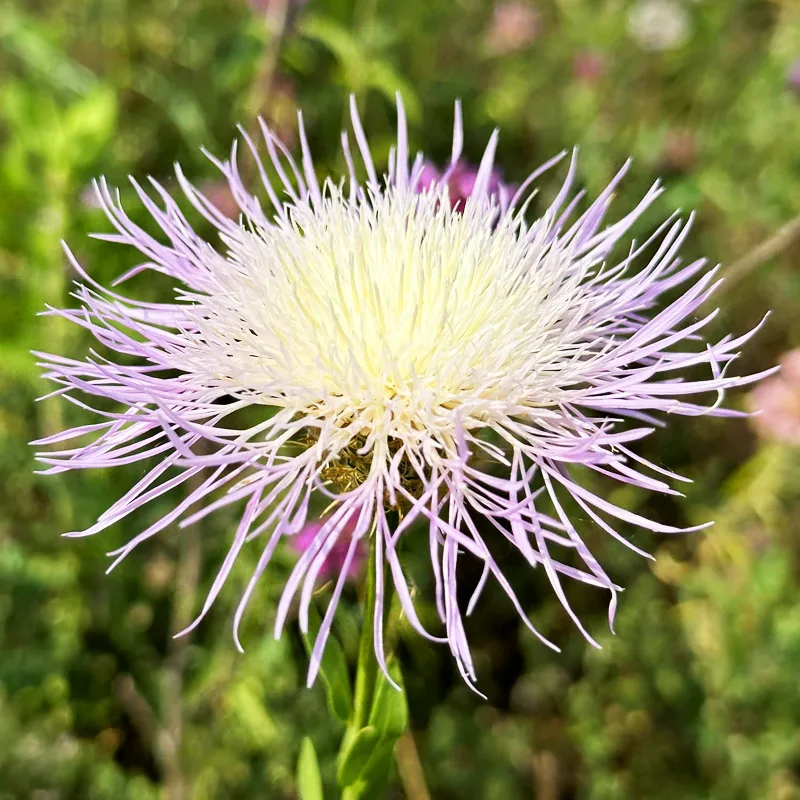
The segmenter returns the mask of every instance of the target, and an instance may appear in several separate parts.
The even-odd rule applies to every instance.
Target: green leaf
[[[4,50],[14,54],[28,66],[36,71],[52,85],[61,86],[80,95],[86,94],[98,86],[99,81],[91,71],[64,53],[62,49],[49,40],[46,34],[47,27],[32,17],[28,17],[8,7],[0,16],[0,39]]]
[[[111,140],[116,121],[117,107],[116,96],[109,87],[102,86],[88,93],[78,101],[70,105],[65,111],[63,117],[63,134],[68,152],[74,162],[85,164],[93,161],[103,149],[107,147]]]
[[[300,23],[300,31],[305,37],[317,41],[332,53],[342,68],[343,79],[348,89],[358,94],[369,88],[375,89],[393,104],[397,90],[402,94],[409,120],[416,122],[421,118],[421,103],[413,85],[404,78],[391,62],[380,54],[380,42],[370,41],[371,37],[357,34],[331,18],[311,13]]]
[[[244,677],[231,685],[227,692],[226,710],[236,721],[243,741],[255,749],[262,751],[273,745],[279,737],[279,730],[274,720],[261,700],[261,687],[257,681]]]
[[[342,67],[345,83],[350,90],[359,92],[366,86],[368,79],[368,56],[360,40],[349,30],[334,20],[323,16],[315,15],[309,15],[301,24],[300,31],[303,35],[320,43],[332,53]]]
[[[341,787],[351,787],[348,797],[377,797],[385,789],[392,767],[394,745],[407,729],[408,721],[408,708],[399,665],[393,656],[387,661],[387,668],[393,680],[401,687],[400,692],[391,685],[383,673],[379,672],[376,680],[368,725],[357,732],[353,738],[343,746],[339,760],[338,779]]]
[[[326,691],[329,706],[334,715],[342,721],[347,723],[352,713],[352,694],[350,678],[344,653],[339,643],[334,637],[330,636],[326,644],[321,663],[320,672]],[[303,634],[303,639],[307,652],[310,656],[321,622],[320,614],[312,604],[309,609],[309,634]]]
[[[190,144],[201,145],[213,139],[207,123],[204,107],[196,96],[172,82],[162,73],[140,66],[132,77],[130,87],[152,102],[172,123],[180,132],[186,142]]]
[[[377,744],[367,762],[363,767],[357,783],[355,795],[366,799],[386,796],[386,792],[392,772],[394,757],[394,741],[388,741]]]
[[[305,737],[301,744],[297,767],[297,788],[299,800],[324,800],[322,781],[317,757],[313,743],[309,737]]]
[[[368,86],[380,92],[393,105],[395,101],[395,93],[400,91],[408,118],[411,123],[418,123],[422,115],[421,103],[415,89],[395,68],[392,64],[383,59],[374,59],[370,63]]]
[[[356,783],[365,769],[381,739],[380,734],[375,728],[368,726],[359,730],[343,748],[340,753],[337,775],[338,784],[343,788]]]
[[[400,669],[395,656],[388,658],[387,667],[392,678],[401,688],[400,692],[390,684],[383,672],[379,672],[376,682],[373,702],[370,712],[369,725],[379,731],[383,741],[389,741],[393,744],[406,731],[408,724],[408,707]]]

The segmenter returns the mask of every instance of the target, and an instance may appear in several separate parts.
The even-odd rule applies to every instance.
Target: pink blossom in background
[[[541,29],[541,18],[539,12],[531,3],[520,0],[510,0],[496,5],[486,37],[486,48],[492,55],[500,55],[522,50],[537,37]]]
[[[579,82],[587,84],[594,84],[600,81],[604,77],[606,69],[606,64],[603,56],[594,52],[585,50],[576,54],[573,60],[572,67],[572,74],[574,79]]]
[[[800,59],[796,59],[792,64],[787,75],[786,81],[788,88],[795,92],[796,94],[800,95]]]
[[[428,189],[440,180],[442,176],[441,172],[429,162],[423,163],[423,166],[416,187],[418,191],[423,191]]]
[[[666,134],[663,146],[662,156],[663,168],[681,171],[687,171],[696,163],[698,155],[698,145],[696,137],[692,131],[687,129],[671,129]]]
[[[459,161],[443,173],[429,162],[424,163],[416,187],[419,192],[429,189],[435,184],[446,183],[448,188],[451,207],[458,212],[463,210],[467,200],[473,194],[478,174],[478,169],[471,165]],[[493,169],[489,176],[487,189],[489,194],[497,199],[503,206],[511,196],[515,187],[502,181],[502,172],[498,169]]]
[[[218,180],[214,181],[209,181],[200,185],[200,190],[213,206],[225,217],[229,219],[236,219],[240,216],[241,212],[227,181],[223,180]]]
[[[765,381],[754,389],[750,395],[750,405],[752,410],[762,412],[751,418],[751,424],[758,433],[765,438],[793,444],[800,444],[800,349],[795,349],[784,355],[781,361],[781,372]]]
[[[319,573],[320,580],[325,580],[339,575],[345,566],[352,535],[356,527],[358,515],[354,512],[349,518],[343,530],[341,538],[337,540],[330,552],[324,561]],[[318,535],[327,522],[328,518],[322,518],[304,526],[299,533],[291,539],[291,545],[294,550],[301,554],[305,552],[315,544]],[[351,580],[357,579],[363,570],[368,557],[368,543],[363,539],[358,542],[355,554],[347,570],[347,578]]]

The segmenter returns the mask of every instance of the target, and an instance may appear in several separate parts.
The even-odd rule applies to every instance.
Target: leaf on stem
[[[309,737],[305,737],[301,744],[297,767],[297,788],[299,800],[324,800],[322,781],[317,757],[313,743]]]
[[[388,740],[393,743],[402,736],[408,725],[408,707],[400,668],[395,657],[391,655],[386,664],[390,675],[397,685],[401,687],[401,692],[394,688],[382,672],[378,673],[369,720],[369,725],[378,730],[383,740]]]
[[[334,637],[330,635],[322,656],[320,672],[326,691],[329,706],[334,715],[343,722],[347,722],[350,718],[352,713],[352,694],[350,678],[344,653],[339,643]],[[303,639],[306,650],[310,657],[321,623],[321,619],[316,608],[312,604],[309,609],[309,629],[308,634],[303,634]]]

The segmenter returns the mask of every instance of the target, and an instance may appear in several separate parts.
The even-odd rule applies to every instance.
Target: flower
[[[279,544],[303,532],[313,495],[329,498],[331,510],[286,581],[276,613],[275,634],[279,636],[298,593],[300,627],[307,631],[310,601],[335,547],[347,544],[311,654],[308,681],[314,680],[343,587],[364,540],[370,539],[375,553],[374,653],[385,671],[383,636],[385,568],[408,621],[422,636],[448,645],[466,682],[476,681],[464,624],[488,578],[496,579],[535,636],[557,650],[531,623],[492,552],[501,543],[544,574],[578,629],[595,645],[568,602],[565,579],[607,590],[612,624],[619,589],[588,549],[564,499],[581,508],[581,519],[640,553],[613,525],[622,522],[664,534],[681,530],[619,507],[582,485],[574,467],[652,491],[677,494],[667,481],[679,477],[637,453],[634,443],[652,433],[661,415],[738,415],[721,407],[725,391],[767,375],[728,376],[727,368],[754,331],[705,343],[700,335],[716,313],[697,316],[718,283],[703,259],[684,265],[677,255],[691,224],[670,216],[642,244],[629,241],[629,230],[662,193],[656,183],[633,209],[612,224],[603,221],[628,164],[580,214],[574,154],[562,187],[542,216],[529,221],[531,185],[564,157],[563,152],[533,172],[511,195],[490,192],[498,134],[493,132],[462,208],[451,204],[450,180],[459,167],[464,132],[458,103],[450,167],[420,190],[425,157],[410,158],[405,113],[398,95],[398,133],[385,178],[380,178],[352,98],[351,121],[366,180],[359,182],[348,134],[342,136],[348,180],[318,180],[300,117],[300,163],[264,123],[261,127],[271,165],[268,173],[248,132],[240,131],[258,166],[271,211],[243,186],[236,143],[226,161],[214,159],[244,215],[240,224],[222,214],[177,170],[177,181],[190,204],[221,232],[218,247],[198,237],[169,191],[153,180],[150,194],[134,179],[132,187],[163,233],[157,239],[135,224],[104,179],[95,188],[115,232],[98,238],[134,247],[145,259],[117,281],[153,269],[176,282],[173,302],[139,301],[98,285],[66,249],[83,282],[74,291],[81,308],[48,310],[92,332],[106,355],[91,351],[84,360],[39,354],[57,393],[92,411],[98,420],[42,439],[43,446],[81,437],[84,443],[38,454],[50,472],[147,462],[146,473],[90,527],[67,536],[95,535],[155,498],[185,487],[173,510],[114,552],[113,568],[138,545],[174,524],[186,526],[222,507],[238,504],[242,517],[193,629],[210,609],[243,546],[259,539],[262,554],[234,614],[234,637],[255,587]],[[435,601],[444,630],[429,632],[417,615],[401,552],[412,537],[427,537]],[[466,554],[482,563],[482,578],[465,610],[459,602],[458,563]],[[708,407],[692,401],[693,394],[711,397]]]
[[[462,211],[467,200],[473,193],[479,170],[473,166],[460,161],[454,163],[443,173],[428,161],[424,161],[415,187],[418,192],[430,189],[435,183],[446,184],[451,208],[457,211]],[[503,182],[500,170],[494,168],[489,175],[486,191],[490,199],[494,198],[500,203],[506,203],[513,192],[513,187]]]
[[[522,50],[536,38],[541,28],[541,16],[534,6],[521,0],[507,0],[495,6],[486,37],[486,44],[488,52],[494,55],[503,55],[513,52]]]
[[[606,60],[602,54],[588,50],[582,50],[577,53],[574,58],[572,64],[572,76],[577,82],[588,85],[593,85],[599,83],[604,77],[607,67]]]
[[[355,510],[347,521],[342,531],[342,536],[334,545],[320,569],[319,580],[325,580],[341,573],[344,568],[350,543],[349,537],[355,532],[357,519],[357,510]],[[291,540],[291,544],[296,551],[302,554],[315,545],[326,520],[320,519],[306,524]],[[346,572],[347,578],[353,580],[357,578],[366,564],[367,556],[366,541],[362,537],[358,543],[355,556],[348,564]]]
[[[628,16],[628,29],[631,36],[645,51],[664,51],[678,48],[689,38],[691,26],[691,21],[687,10],[675,0],[640,0],[631,9]]]
[[[204,197],[222,214],[226,217],[233,219],[237,219],[240,213],[239,207],[232,193],[228,182],[224,180],[212,180],[201,184],[199,188]]]
[[[751,420],[751,424],[763,438],[790,443],[796,445],[800,444],[800,349],[795,349],[785,354],[781,359],[782,373],[765,381],[753,390],[750,396],[750,405],[756,413]]]
[[[796,94],[800,93],[800,59],[796,59],[791,65],[786,77],[786,84],[788,88]]]

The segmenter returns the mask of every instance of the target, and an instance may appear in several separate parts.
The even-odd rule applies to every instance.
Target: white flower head
[[[691,17],[678,0],[640,0],[631,9],[628,16],[628,29],[631,36],[643,49],[651,51],[664,51],[678,48],[687,40],[691,32]]]
[[[716,285],[703,260],[684,265],[677,254],[690,226],[672,216],[643,243],[626,242],[630,228],[662,192],[656,184],[629,214],[608,225],[603,221],[628,164],[581,214],[574,156],[563,186],[541,217],[531,220],[531,185],[561,154],[530,175],[513,194],[493,172],[498,132],[491,135],[468,198],[451,202],[448,183],[460,164],[463,136],[458,104],[450,166],[423,186],[424,156],[410,159],[404,110],[398,96],[398,139],[386,175],[379,179],[354,103],[351,120],[367,181],[359,181],[347,135],[342,140],[349,173],[344,181],[318,180],[300,118],[300,164],[269,128],[261,127],[277,189],[248,134],[241,131],[258,164],[271,212],[245,188],[237,167],[237,145],[226,162],[215,160],[244,216],[236,222],[215,208],[178,170],[178,181],[190,203],[220,230],[221,246],[201,240],[169,192],[152,181],[157,201],[134,181],[135,190],[169,242],[155,239],[135,224],[104,181],[96,185],[99,200],[117,232],[100,237],[134,246],[146,259],[120,280],[153,268],[178,284],[174,302],[145,304],[98,286],[69,254],[85,283],[75,290],[81,309],[52,311],[88,329],[115,359],[92,352],[84,361],[41,354],[57,392],[98,414],[99,421],[46,438],[46,445],[90,434],[92,443],[39,454],[51,472],[149,461],[145,476],[80,536],[98,533],[150,501],[194,480],[174,509],[114,553],[114,566],[143,541],[174,524],[189,525],[220,507],[241,503],[242,517],[195,626],[216,598],[242,548],[255,539],[262,546],[259,562],[235,614],[235,629],[277,546],[303,532],[302,554],[287,581],[276,613],[277,636],[298,593],[300,625],[307,631],[311,596],[334,562],[339,570],[314,648],[308,680],[313,682],[343,587],[367,539],[375,551],[375,653],[385,668],[382,627],[385,581],[391,580],[409,623],[424,636],[447,643],[470,686],[476,680],[457,594],[458,561],[466,555],[481,561],[484,573],[465,612],[470,613],[488,577],[497,580],[532,631],[554,648],[531,624],[494,556],[495,547],[511,545],[531,567],[539,567],[579,629],[594,643],[569,605],[562,583],[566,578],[607,590],[612,620],[619,588],[590,552],[562,500],[571,496],[585,521],[638,552],[613,526],[621,521],[661,533],[679,530],[615,506],[578,483],[571,470],[579,464],[613,480],[675,495],[667,480],[679,477],[639,456],[631,443],[650,434],[661,413],[736,415],[720,407],[725,389],[759,379],[725,374],[741,346],[753,333],[706,343],[699,337],[714,315],[696,316]],[[441,631],[427,631],[417,615],[400,551],[411,536],[426,537]],[[309,506],[314,495],[329,498],[330,512],[308,537]],[[710,374],[680,379],[679,371],[706,366]],[[680,287],[683,293],[657,311],[661,298]],[[708,407],[689,401],[696,394],[711,394]]]

